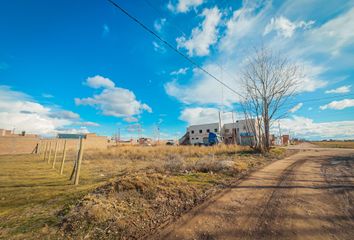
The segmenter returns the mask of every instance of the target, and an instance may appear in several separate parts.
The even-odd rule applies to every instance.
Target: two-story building
[[[253,118],[248,120],[238,120],[233,123],[229,123],[223,124],[220,129],[219,123],[202,124],[196,125],[192,125],[187,128],[187,133],[181,138],[185,144],[186,143],[193,145],[197,145],[206,144],[208,141],[208,137],[210,132],[215,133],[221,137],[224,143],[228,144],[249,145],[254,145],[257,140],[256,133],[256,122]]]
[[[190,145],[206,144],[208,141],[208,137],[210,132],[217,133],[215,134],[220,134],[220,128],[218,123],[211,123],[210,124],[206,124],[194,125],[190,126],[186,129],[189,134]]]

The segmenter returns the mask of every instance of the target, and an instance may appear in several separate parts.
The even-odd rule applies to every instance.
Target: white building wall
[[[217,123],[210,123],[212,124],[207,124],[195,125],[189,126],[187,130],[189,132],[190,140],[191,144],[194,145],[198,144],[202,144],[204,143],[203,139],[208,138],[209,134],[209,132],[217,133],[218,134],[220,133],[219,124]]]
[[[236,131],[236,140],[238,144],[245,145],[249,145],[251,140],[253,143],[256,139],[252,136],[257,133],[253,132],[256,128],[256,122],[253,118],[248,120],[238,120],[234,123],[230,123],[224,124],[223,129],[223,137],[228,138],[232,137],[232,132],[234,128]]]
[[[190,141],[192,145],[203,144],[208,138],[209,132],[211,132],[219,134],[223,137],[227,138],[232,137],[232,133],[233,129],[236,129],[236,135],[237,143],[243,145],[248,145],[250,140],[248,136],[249,134],[253,134],[254,129],[256,129],[256,121],[252,119],[248,120],[238,120],[234,123],[228,123],[223,125],[221,130],[219,128],[219,124],[217,123],[194,125],[188,127],[187,130],[189,133]]]

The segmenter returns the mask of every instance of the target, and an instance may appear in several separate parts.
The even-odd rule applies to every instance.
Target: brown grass
[[[324,142],[320,141],[322,142],[311,142],[314,144],[320,147],[327,148],[346,148],[353,149],[354,147],[354,141],[338,141]]]
[[[165,146],[149,147],[128,146],[124,147],[112,148],[106,151],[85,151],[82,166],[79,186],[74,186],[68,181],[76,154],[74,151],[68,154],[63,176],[59,175],[58,170],[60,166],[60,160],[56,165],[54,170],[44,161],[42,156],[34,155],[10,155],[0,156],[0,238],[9,239],[26,239],[51,238],[57,236],[58,226],[72,207],[76,205],[77,201],[95,189],[120,176],[124,177],[135,176],[140,172],[167,175],[174,179],[188,183],[190,188],[197,189],[201,186],[206,186],[206,189],[226,181],[238,174],[265,163],[268,158],[252,153],[250,149],[230,146],[203,147]]]

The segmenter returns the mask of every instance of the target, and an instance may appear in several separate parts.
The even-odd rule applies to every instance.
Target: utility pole
[[[281,145],[283,145],[282,140],[281,131],[280,122],[278,119],[279,136],[280,144]]]
[[[120,128],[118,128],[118,145],[120,142]]]
[[[232,110],[231,114],[232,112],[232,124],[233,122],[232,133],[233,141],[235,145],[237,144],[236,139],[236,126],[234,118],[234,111]],[[235,132],[234,130],[235,127]]]
[[[220,109],[218,113],[219,121],[219,126],[220,136],[223,142],[222,130],[222,126],[221,128],[222,125],[221,120],[221,114]]]
[[[138,128],[138,137],[140,140],[141,136],[141,126],[139,123]]]
[[[160,126],[158,122],[157,127],[157,142],[159,145],[160,137]]]

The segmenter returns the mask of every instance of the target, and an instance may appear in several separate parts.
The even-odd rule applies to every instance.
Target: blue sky
[[[88,131],[110,136],[119,128],[124,138],[137,137],[138,128],[142,128],[142,135],[155,136],[159,124],[162,138],[174,138],[181,135],[189,124],[213,122],[217,121],[218,109],[222,109],[224,122],[230,121],[232,115],[227,111],[236,110],[236,119],[241,117],[237,96],[206,75],[197,70],[189,63],[146,32],[105,0],[79,1],[26,1],[15,0],[3,2],[0,11],[0,128],[13,128],[46,135],[61,132],[73,132]],[[285,55],[302,66],[305,74],[297,95],[284,109],[289,115],[280,121],[284,131],[292,131],[295,135],[312,139],[327,138],[354,138],[354,1],[304,1],[266,1],[138,0],[132,1],[116,0],[119,4],[176,47],[234,89],[241,89],[240,72],[246,59],[252,52],[252,48],[262,45]]]

